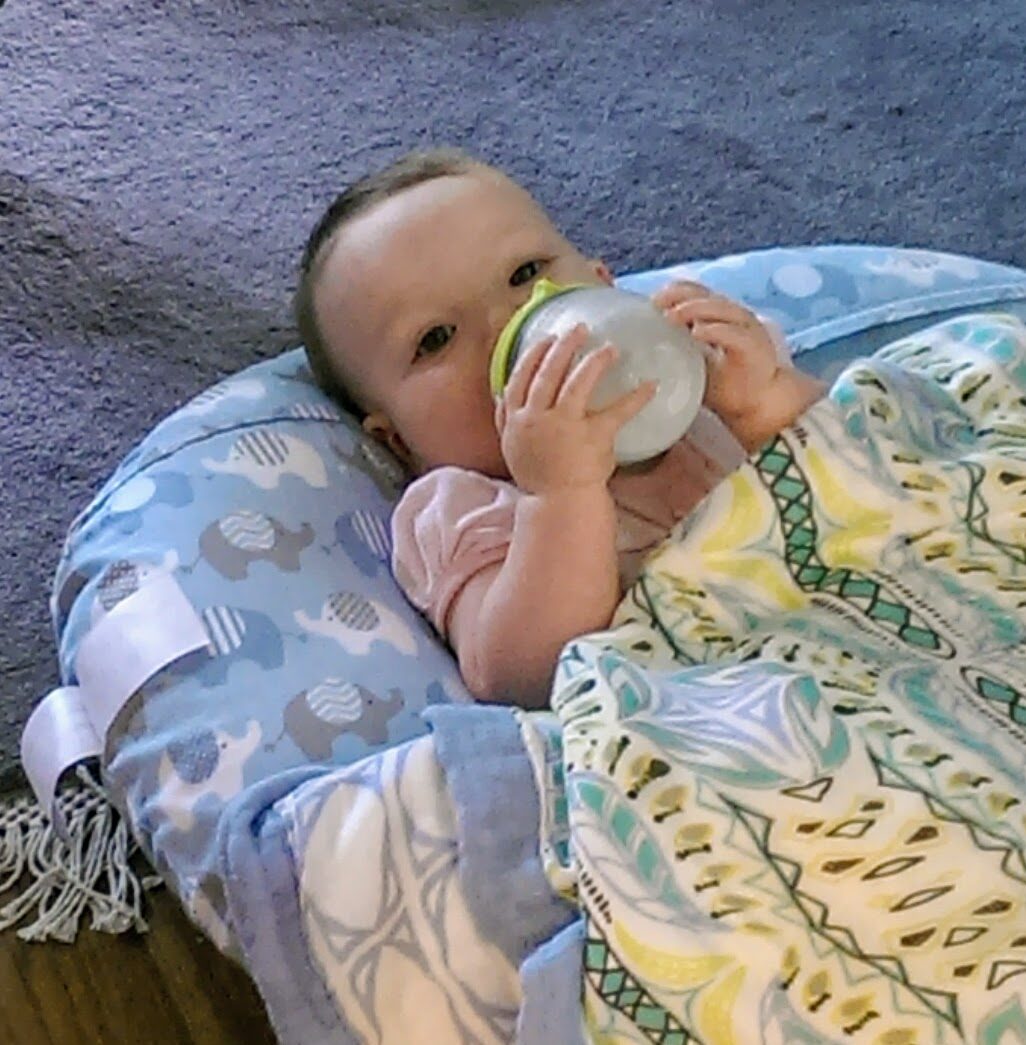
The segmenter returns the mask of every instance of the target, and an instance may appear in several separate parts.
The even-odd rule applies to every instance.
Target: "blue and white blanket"
[[[299,1043],[493,1043],[579,1040],[580,932],[576,906],[551,890],[539,854],[539,803],[533,771],[515,716],[508,709],[456,706],[429,710],[432,734],[338,771],[283,776],[249,795],[222,837],[231,921],[249,969],[260,988],[280,1041]],[[546,717],[558,738],[554,717]]]
[[[305,771],[272,780],[241,798],[221,837],[231,927],[283,1042],[470,1043],[869,1043],[1026,1042],[1026,326],[1009,316],[981,316],[943,324],[848,367],[826,399],[750,459],[677,529],[650,560],[608,631],[585,637],[563,651],[550,713],[527,715],[500,708],[439,707],[430,713],[432,734],[338,771]]]

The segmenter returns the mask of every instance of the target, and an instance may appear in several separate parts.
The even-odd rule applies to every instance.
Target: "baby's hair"
[[[462,175],[485,165],[458,148],[439,148],[407,153],[387,166],[356,181],[336,197],[317,222],[306,244],[300,265],[299,280],[294,300],[294,315],[312,373],[320,386],[330,395],[360,418],[365,412],[348,387],[346,380],[323,338],[314,307],[314,292],[328,247],[338,230],[371,207],[405,190],[441,177]]]

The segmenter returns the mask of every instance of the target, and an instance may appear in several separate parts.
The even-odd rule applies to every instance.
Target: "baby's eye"
[[[430,355],[442,349],[450,341],[456,330],[455,326],[450,324],[434,326],[424,334],[418,343],[417,350],[417,356]]]
[[[539,260],[531,260],[521,265],[514,271],[509,280],[511,286],[520,286],[536,278],[542,270],[543,266],[543,262]]]

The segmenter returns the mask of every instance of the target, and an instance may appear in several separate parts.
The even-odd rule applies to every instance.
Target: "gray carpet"
[[[406,4],[399,0],[8,0],[0,16],[0,787],[17,784],[17,735],[33,702],[57,681],[47,606],[49,583],[64,530],[118,460],[158,418],[217,378],[292,342],[288,306],[298,252],[315,217],[345,181],[413,146],[450,142],[468,147],[529,183],[575,238],[622,270],[774,244],[855,241],[931,246],[1026,265],[1025,9],[1021,0],[679,0],[456,0]]]

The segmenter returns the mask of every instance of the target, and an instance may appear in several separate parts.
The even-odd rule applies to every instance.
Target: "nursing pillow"
[[[227,805],[271,776],[326,764],[347,764],[426,731],[422,713],[428,705],[470,700],[450,652],[403,596],[389,572],[389,514],[404,480],[399,466],[315,385],[300,348],[248,368],[205,391],[154,428],[127,457],[70,529],[55,579],[52,607],[62,679],[100,722],[102,780],[148,857],[198,923],[223,947],[231,948],[217,868],[217,828]],[[974,259],[916,250],[835,246],[766,250],[628,275],[619,284],[646,294],[672,278],[698,279],[780,323],[803,367],[828,378],[857,355],[954,312],[983,309],[1026,313],[1026,272]],[[125,654],[125,623],[111,616],[109,644],[103,629],[107,618],[145,590],[156,594],[133,627],[158,638],[187,619],[200,641],[147,679],[124,668],[121,694],[113,679]],[[128,700],[100,715],[89,706],[112,694]]]

